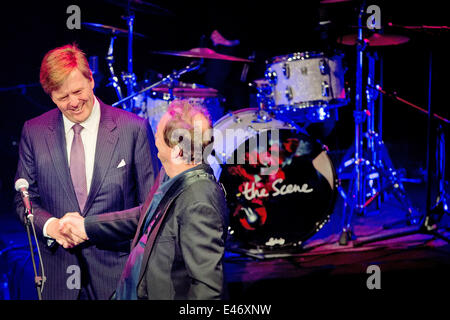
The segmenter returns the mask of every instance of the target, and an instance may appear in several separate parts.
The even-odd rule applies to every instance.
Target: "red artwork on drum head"
[[[262,248],[274,248],[298,245],[317,231],[319,226],[324,224],[333,209],[336,196],[336,189],[334,185],[334,169],[323,146],[306,135],[293,130],[279,129],[279,140],[273,139],[268,135],[268,142],[265,148],[261,148],[261,144],[251,142],[252,138],[257,140],[260,134],[249,139],[236,149],[233,156],[237,159],[238,150],[245,150],[244,157],[245,163],[235,164],[224,164],[220,180],[224,185],[227,191],[227,200],[230,211],[230,226],[233,234],[244,246]],[[325,161],[316,162],[317,157],[324,157]],[[262,174],[262,168],[273,168]],[[332,176],[325,177],[326,173],[332,172]]]

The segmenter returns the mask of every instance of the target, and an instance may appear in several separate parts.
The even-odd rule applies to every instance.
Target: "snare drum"
[[[293,125],[270,116],[262,121],[258,109],[252,108],[230,113],[219,120],[214,127],[214,147],[215,155],[207,158],[217,178],[225,187],[230,215],[230,232],[244,247],[271,250],[299,246],[323,226],[332,212],[337,194],[337,180],[333,165],[324,146]]]
[[[273,102],[271,105],[274,113],[283,117],[285,116],[295,121],[304,122],[316,122],[326,120],[329,116],[329,109],[346,105],[348,101],[346,94],[344,78],[343,55],[339,54],[329,57],[322,53],[306,52],[301,52],[273,58],[267,65],[265,76],[272,87],[272,92],[270,97]]]

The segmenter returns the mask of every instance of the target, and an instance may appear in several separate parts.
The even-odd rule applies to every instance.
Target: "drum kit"
[[[208,158],[216,176],[226,188],[230,222],[229,233],[238,243],[236,250],[261,258],[289,255],[302,249],[303,244],[323,227],[333,213],[338,194],[344,198],[345,206],[350,212],[344,212],[342,233],[339,242],[344,246],[351,237],[351,219],[353,212],[362,212],[377,195],[386,191],[386,183],[391,185],[411,215],[412,207],[408,202],[401,182],[397,177],[381,140],[381,96],[379,109],[380,119],[378,131],[375,127],[375,77],[376,53],[367,51],[368,47],[395,46],[407,42],[409,38],[398,35],[381,34],[370,30],[370,36],[363,37],[362,16],[364,12],[360,9],[358,33],[344,36],[337,40],[340,45],[356,47],[357,53],[354,123],[355,127],[355,143],[350,152],[354,156],[343,161],[341,166],[336,170],[328,154],[329,149],[308,133],[305,128],[311,123],[320,123],[329,118],[331,113],[350,103],[349,88],[345,81],[344,55],[336,49],[331,55],[320,51],[297,52],[271,58],[266,63],[264,78],[252,81],[249,85],[257,89],[257,107],[238,110],[224,115],[219,91],[199,84],[181,82],[181,75],[198,70],[206,58],[239,63],[252,63],[252,60],[218,53],[208,48],[197,48],[181,51],[152,51],[153,54],[185,57],[194,59],[189,65],[164,77],[158,81],[138,90],[132,66],[132,37],[146,37],[133,31],[134,15],[132,10],[158,10],[166,14],[171,14],[166,10],[150,5],[143,1],[127,1],[135,7],[128,6],[128,30],[95,23],[84,23],[86,28],[110,35],[111,39],[106,60],[111,75],[109,85],[114,88],[119,100],[112,106],[121,107],[148,119],[154,131],[171,101],[177,99],[189,99],[203,104],[211,114],[214,126],[214,141],[213,152]],[[117,36],[128,36],[128,71],[121,76],[127,88],[127,97],[124,96],[114,69],[114,41]],[[364,54],[369,61],[366,93],[367,109],[363,109],[363,66]],[[321,1],[321,5],[345,1]],[[349,180],[347,187],[343,182],[345,178]]]

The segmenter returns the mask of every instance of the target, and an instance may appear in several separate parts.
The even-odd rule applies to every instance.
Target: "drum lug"
[[[284,63],[282,68],[284,76],[288,79],[290,78],[290,68],[288,64],[286,63]]]
[[[324,60],[326,59],[321,59],[319,62],[319,68],[320,72],[322,75],[326,75],[329,74],[330,70],[328,63]]]
[[[248,125],[247,127],[247,131],[252,135],[256,135],[258,134],[258,130],[255,129],[252,125]]]
[[[329,97],[330,95],[330,89],[329,85],[327,81],[322,81],[321,85],[322,89],[322,96],[325,97]]]
[[[306,76],[308,74],[308,70],[307,67],[301,67],[301,69],[300,70],[302,75]]]
[[[285,95],[288,101],[291,101],[293,99],[293,95],[292,88],[289,86],[287,86],[285,90]]]
[[[241,123],[242,121],[242,119],[240,117],[236,116],[235,116],[233,120],[235,124],[236,123]]]

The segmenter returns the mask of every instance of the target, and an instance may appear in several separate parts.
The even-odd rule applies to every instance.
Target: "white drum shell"
[[[275,57],[269,65],[265,74],[272,86],[272,98],[275,106],[290,106],[298,108],[328,106],[339,106],[347,103],[344,77],[345,71],[342,61],[343,55],[336,55],[330,58],[322,54],[308,53],[300,53],[283,56]]]

